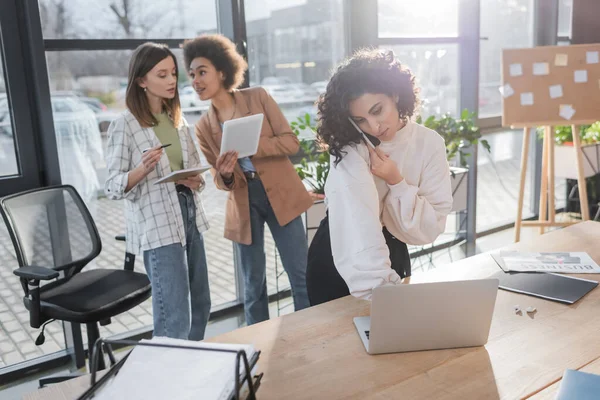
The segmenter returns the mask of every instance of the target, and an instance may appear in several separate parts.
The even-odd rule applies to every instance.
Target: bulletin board
[[[500,89],[503,107],[502,120],[503,126],[521,127],[590,124],[600,119],[600,43],[568,46],[547,46],[523,49],[503,49],[502,60],[502,85]]]

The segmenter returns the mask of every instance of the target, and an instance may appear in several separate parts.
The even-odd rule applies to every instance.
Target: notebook
[[[600,376],[598,375],[568,369],[563,376],[556,399],[559,400],[597,400],[600,396]]]
[[[203,166],[185,169],[174,171],[167,175],[157,180],[154,184],[160,184],[170,182],[174,182],[188,178],[194,176],[201,174],[211,169],[211,165],[205,165]]]
[[[489,278],[499,278],[499,288],[506,290],[564,303],[572,304],[579,300],[598,285],[596,281],[556,274],[535,272],[533,273],[507,272],[500,271]]]

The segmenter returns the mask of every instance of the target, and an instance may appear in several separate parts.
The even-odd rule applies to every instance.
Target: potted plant
[[[579,202],[579,196],[577,188],[578,173],[575,152],[573,148],[573,141],[572,126],[554,126],[555,146],[555,177],[562,178],[566,178],[566,196],[567,200],[566,211],[580,213]],[[591,125],[582,125],[579,129],[583,155],[583,170],[586,181],[590,217],[594,217],[597,213],[600,201],[600,121],[597,121]],[[543,137],[544,132],[544,128],[538,128],[538,137]]]
[[[298,118],[290,124],[293,131],[299,139],[300,145],[300,152],[304,155],[295,169],[302,180],[308,187],[308,191],[313,199],[313,206],[308,209],[305,215],[305,225],[309,242],[310,242],[326,213],[326,207],[324,202],[325,194],[325,185],[330,166],[330,153],[316,140],[316,122],[308,112],[303,116]],[[302,137],[307,135],[309,138]]]
[[[573,144],[572,126],[554,126],[555,146],[555,177],[570,179],[577,179],[578,174],[577,172],[576,155],[572,148]],[[584,176],[587,178],[598,174],[600,166],[600,120],[591,125],[584,125],[580,127],[580,137],[583,154],[583,164]],[[544,132],[544,128],[538,128],[538,137],[543,137]]]
[[[299,139],[301,151],[304,155],[296,169],[299,176],[310,188],[309,192],[315,200],[322,200],[324,196],[325,183],[329,172],[330,160],[330,154],[316,139],[316,123],[308,112],[302,117],[297,117],[296,121],[291,122],[292,130]],[[302,133],[308,133],[311,139],[302,138]]]
[[[446,145],[446,153],[447,159],[451,165],[452,191],[454,201],[452,211],[460,211],[466,209],[467,195],[467,177],[468,169],[466,157],[470,155],[469,148],[480,144],[490,153],[490,146],[486,139],[481,139],[481,133],[479,128],[476,124],[476,114],[464,109],[459,118],[455,118],[449,112],[438,117],[434,115],[423,120],[421,116],[417,117],[416,122],[421,124],[435,131],[444,138]]]

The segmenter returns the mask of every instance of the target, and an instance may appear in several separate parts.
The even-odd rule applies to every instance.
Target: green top
[[[157,119],[158,123],[153,129],[161,144],[172,144],[164,149],[169,160],[172,171],[175,171],[183,169],[183,160],[182,149],[177,129],[174,127],[173,123],[166,113],[153,114],[156,119]]]

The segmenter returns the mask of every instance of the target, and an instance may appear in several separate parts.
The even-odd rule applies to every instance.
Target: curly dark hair
[[[183,45],[184,63],[188,71],[192,60],[198,57],[209,59],[217,70],[224,73],[225,77],[223,84],[224,88],[228,91],[235,89],[242,85],[244,81],[244,74],[248,67],[247,63],[242,56],[237,51],[236,46],[231,40],[224,36],[219,34],[207,34],[185,41]]]
[[[409,69],[398,61],[392,50],[366,49],[361,49],[340,64],[328,83],[326,90],[317,100],[319,124],[317,128],[317,135],[321,143],[327,147],[330,154],[334,157],[336,166],[346,153],[342,149],[351,143],[358,144],[363,140],[360,134],[349,122],[349,103],[366,93],[377,94],[385,94],[391,97],[398,96],[397,108],[401,119],[408,120],[416,111],[420,104],[419,91],[415,83],[415,77]]]

